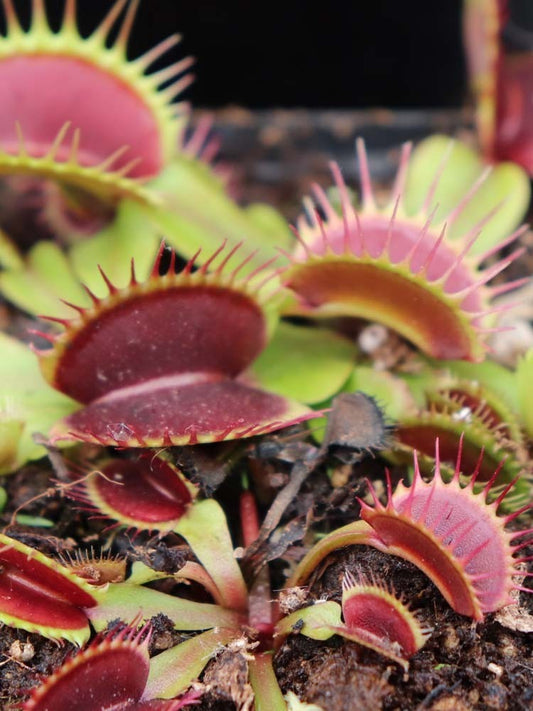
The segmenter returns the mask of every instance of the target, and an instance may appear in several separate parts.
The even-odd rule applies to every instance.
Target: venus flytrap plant
[[[412,484],[388,485],[385,505],[371,484],[372,503],[361,502],[361,518],[325,536],[300,562],[288,585],[304,584],[331,551],[361,543],[412,562],[431,579],[454,610],[477,621],[509,604],[521,586],[532,531],[506,530],[522,510],[516,510],[516,491],[525,499],[529,491],[521,471],[532,428],[526,389],[532,372],[527,357],[520,363],[508,402],[509,379],[486,364],[452,363],[448,360],[482,361],[497,314],[490,301],[518,284],[486,285],[522,253],[519,249],[496,262],[498,252],[522,235],[516,228],[529,197],[529,184],[522,171],[512,164],[485,171],[482,158],[437,135],[421,145],[410,160],[405,146],[391,196],[382,206],[371,184],[365,147],[358,141],[362,199],[357,210],[336,166],[332,167],[341,209],[317,186],[299,223],[296,248],[279,216],[262,206],[241,211],[227,195],[224,182],[210,163],[211,146],[204,125],[187,140],[184,106],[171,103],[189,83],[189,58],[151,75],[148,69],[178,41],[173,36],[137,60],[128,60],[126,47],[138,2],[117,0],[100,26],[85,39],[76,27],[76,0],[66,0],[63,23],[56,33],[50,29],[43,0],[33,0],[31,27],[22,29],[11,0],[3,0],[8,29],[0,45],[0,93],[6,107],[0,122],[0,173],[42,181],[43,213],[67,241],[106,223],[98,233],[65,249],[53,243],[38,243],[25,255],[0,240],[0,289],[26,312],[47,311],[49,349],[38,352],[43,375],[55,390],[45,389],[35,374],[35,359],[12,368],[20,347],[5,337],[8,382],[0,390],[5,417],[0,422],[0,465],[5,472],[44,453],[28,440],[35,431],[50,432],[52,443],[96,445],[95,470],[64,490],[94,514],[130,531],[179,536],[191,549],[181,569],[159,572],[137,561],[127,575],[125,562],[80,556],[64,566],[6,536],[0,540],[0,617],[6,624],[79,644],[118,618],[120,627],[82,651],[36,690],[24,711],[57,711],[96,702],[95,711],[177,709],[196,698],[194,694],[178,699],[223,647],[245,656],[257,711],[287,711],[272,659],[286,636],[296,630],[318,641],[338,635],[374,650],[405,668],[430,632],[403,596],[363,571],[344,573],[341,604],[331,600],[281,616],[265,563],[253,580],[243,576],[222,506],[212,499],[203,500],[163,449],[252,437],[307,420],[342,387],[380,394],[391,408],[385,421],[377,411],[382,437],[391,419],[397,420],[396,442],[386,456],[403,463],[405,451],[416,449]],[[372,372],[350,341],[314,324],[277,323],[279,314],[316,319],[347,316],[379,321],[410,341],[424,354],[413,358],[418,374]],[[149,628],[137,624],[163,612],[178,630],[194,636],[148,660]],[[249,553],[262,542],[254,497],[248,490],[241,495],[242,546]],[[339,408],[348,421],[334,445],[346,450],[351,428],[365,429]],[[167,255],[162,247],[151,265],[161,231],[179,252]],[[271,258],[278,248],[289,256],[289,267],[280,270]],[[72,86],[83,87],[83,102],[72,103]],[[199,585],[210,597],[211,603],[193,599]],[[176,273],[176,256],[190,260]],[[182,584],[190,585],[188,599],[178,594]],[[238,240],[246,240],[247,256],[243,259]],[[14,95],[13,85],[35,87]],[[305,475],[321,458],[314,453]],[[421,479],[436,464],[431,481]],[[35,402],[26,390],[37,387]],[[6,407],[16,397],[16,411]]]
[[[98,631],[117,617],[127,621],[138,615],[145,620],[161,612],[171,619],[178,630],[199,631],[198,635],[163,652],[152,660],[146,690],[147,697],[170,699],[185,690],[222,646],[246,652],[256,708],[285,711],[286,703],[277,683],[272,665],[274,628],[280,613],[272,597],[267,569],[263,569],[247,590],[237,562],[222,509],[213,499],[193,504],[188,493],[189,509],[183,514],[183,484],[177,485],[181,477],[174,467],[153,455],[144,454],[137,460],[115,460],[105,463],[101,470],[83,479],[74,497],[89,504],[92,509],[126,527],[159,531],[162,536],[172,530],[186,539],[199,562],[189,561],[175,573],[158,573],[139,563],[134,564],[131,576],[125,581],[109,585],[104,598],[96,608],[85,611]],[[149,582],[171,576],[177,581],[193,581],[204,587],[213,598],[215,605],[181,599],[143,586]],[[248,546],[257,538],[259,527],[253,495],[247,490],[241,496],[241,521],[244,545]],[[177,511],[182,514],[176,524]]]
[[[183,102],[174,103],[191,82],[189,56],[151,74],[149,69],[180,41],[174,34],[138,58],[129,59],[127,46],[140,0],[116,0],[98,27],[89,36],[83,37],[76,23],[77,0],[67,0],[60,28],[53,30],[47,17],[46,0],[32,0],[32,14],[29,28],[22,27],[12,0],[5,0],[3,7],[6,20],[5,36],[0,39],[0,73],[4,110],[0,127],[0,172],[11,189],[10,205],[21,203],[18,213],[29,216],[24,192],[38,190],[41,204],[31,238],[14,219],[5,229],[26,245],[43,231],[41,221],[47,225],[45,232],[68,243],[95,235],[70,252],[77,277],[87,282],[86,265],[100,263],[112,279],[122,282],[128,274],[120,255],[135,256],[141,278],[157,250],[158,235],[163,231],[188,259],[196,254],[200,245],[208,256],[226,238],[233,244],[245,238],[261,251],[250,270],[276,254],[275,246],[289,246],[291,239],[287,225],[274,209],[262,204],[241,209],[227,193],[219,169],[211,164],[215,145],[202,119],[194,131],[187,130],[190,112]],[[39,279],[35,284],[33,260],[16,254],[16,248],[6,237],[0,245],[0,261],[8,271],[0,279],[3,292],[17,304],[33,313],[43,294],[55,293],[55,284],[46,284],[46,270],[38,270]],[[124,245],[124,220],[133,213],[134,232],[144,237],[142,244],[132,239],[130,228]],[[72,299],[64,288],[60,296]],[[22,93],[19,86],[30,87]]]

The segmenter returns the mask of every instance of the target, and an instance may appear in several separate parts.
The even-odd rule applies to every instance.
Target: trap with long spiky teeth
[[[393,493],[388,476],[388,502],[383,506],[372,486],[373,506],[361,501],[361,519],[326,536],[307,554],[287,584],[300,585],[308,578],[319,563],[331,552],[341,547],[355,544],[370,545],[386,553],[398,556],[414,564],[429,577],[455,611],[481,621],[485,613],[494,612],[512,603],[512,590],[532,591],[516,583],[513,578],[527,575],[520,567],[530,558],[516,558],[514,554],[531,544],[531,530],[508,532],[505,526],[531,507],[528,505],[507,515],[499,515],[498,510],[513,484],[508,485],[495,500],[490,500],[491,489],[499,473],[497,469],[481,491],[474,490],[481,464],[480,461],[465,487],[459,482],[463,470],[459,453],[453,478],[446,483],[441,474],[437,440],[435,456],[435,475],[429,483],[422,479],[415,454],[415,477],[410,487],[400,483]]]
[[[191,81],[186,73],[191,63],[190,57],[156,72],[147,74],[149,67],[178,42],[180,37],[173,35],[136,60],[127,59],[127,44],[139,0],[116,0],[105,18],[89,37],[82,37],[76,23],[76,0],[66,0],[63,20],[59,31],[52,31],[47,18],[44,0],[33,0],[31,25],[27,30],[22,27],[11,0],[2,0],[7,29],[4,37],[0,39],[0,174],[28,174],[50,178],[65,186],[87,192],[108,204],[123,196],[146,200],[153,199],[140,181],[158,174],[175,153],[184,126],[183,106],[171,103]],[[109,43],[109,36],[121,13],[126,7],[126,14],[113,43]]]
[[[474,493],[474,485],[479,474],[479,464],[466,487],[460,486],[459,479],[462,469],[459,456],[453,479],[446,484],[441,476],[439,451],[437,447],[435,476],[429,484],[423,481],[415,458],[415,475],[413,483],[408,487],[400,483],[392,495],[390,488],[386,507],[380,503],[373,489],[374,507],[362,502],[362,519],[370,524],[382,542],[380,549],[400,556],[414,563],[434,582],[450,605],[459,613],[481,620],[485,613],[497,610],[512,602],[511,592],[515,587],[514,576],[523,575],[517,568],[518,561],[513,557],[514,550],[520,548],[511,542],[524,534],[505,531],[505,524],[513,520],[521,511],[505,516],[498,516],[497,511],[510,486],[490,504],[487,498],[499,470],[479,493]]]
[[[192,260],[178,275],[174,271],[174,252],[166,275],[160,276],[162,247],[150,277],[143,283],[137,283],[133,269],[129,286],[119,290],[108,280],[109,295],[102,300],[92,295],[93,307],[88,309],[75,307],[79,314],[71,320],[60,319],[66,331],[58,336],[43,334],[53,345],[53,349],[39,352],[41,368],[47,380],[56,388],[86,406],[55,425],[51,433],[52,439],[75,439],[112,446],[147,447],[193,444],[239,438],[268,432],[316,416],[307,408],[286,398],[252,387],[239,378],[265,346],[267,338],[267,312],[262,302],[263,286],[276,274],[270,270],[256,270],[240,280],[237,275],[251,255],[230,271],[224,268],[238,248],[228,250],[223,246],[194,273]],[[221,260],[213,272],[207,271],[218,256]]]
[[[480,265],[501,247],[509,244],[521,234],[520,230],[482,254],[471,255],[470,250],[477,238],[481,224],[454,241],[446,239],[446,231],[467,207],[471,195],[467,195],[447,217],[445,222],[434,224],[431,209],[432,197],[444,166],[436,166],[433,182],[428,187],[424,206],[418,215],[408,216],[402,198],[409,159],[409,145],[404,147],[391,199],[385,207],[378,207],[372,188],[364,145],[359,140],[358,147],[362,189],[362,204],[360,210],[354,207],[338,167],[333,163],[332,168],[341,203],[341,215],[337,212],[321,188],[315,185],[315,196],[323,218],[312,202],[307,202],[308,214],[297,221],[299,244],[292,257],[292,263],[284,275],[284,283],[292,294],[286,307],[287,313],[316,317],[353,316],[380,322],[400,333],[424,352],[438,358],[482,360],[487,347],[483,340],[484,334],[491,331],[489,302],[494,292],[486,284],[518,256],[521,249],[484,270]]]

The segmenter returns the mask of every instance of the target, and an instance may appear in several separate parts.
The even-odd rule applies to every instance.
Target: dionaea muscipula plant
[[[290,232],[280,215],[267,205],[254,205],[242,210],[225,191],[220,171],[208,165],[216,149],[201,121],[192,136],[187,135],[188,105],[174,101],[192,82],[190,56],[150,72],[179,41],[179,35],[172,35],[136,59],[128,59],[127,44],[140,0],[116,0],[98,27],[86,37],[77,28],[77,0],[65,0],[63,20],[57,30],[51,29],[44,0],[32,0],[32,17],[29,28],[23,28],[11,0],[5,0],[6,31],[0,41],[0,98],[4,109],[0,121],[0,175],[5,175],[2,225],[12,238],[26,246],[40,236],[58,238],[69,243],[100,231],[107,241],[119,239],[116,209],[125,203],[137,206],[151,236],[164,232],[186,257],[192,256],[201,245],[208,255],[225,237],[235,243],[245,237],[256,247],[265,248],[261,262],[274,254],[274,244],[285,246],[290,242]]]
[[[252,272],[240,280],[237,273],[246,264],[247,258],[230,270],[223,268],[238,248],[228,250],[222,246],[194,273],[192,259],[178,275],[174,271],[174,252],[168,272],[160,276],[162,247],[150,276],[143,284],[137,282],[133,268],[129,286],[119,290],[103,275],[109,290],[107,298],[100,299],[91,294],[93,308],[74,307],[78,315],[71,319],[57,319],[66,329],[61,335],[41,334],[52,343],[53,349],[38,352],[43,375],[54,387],[85,406],[56,425],[51,433],[52,439],[76,439],[103,445],[134,447],[151,447],[203,443],[250,436],[278,429],[313,416],[313,412],[298,403],[248,385],[239,377],[265,347],[268,336],[268,315],[263,305],[261,273],[267,280],[274,274],[266,269]],[[210,272],[211,263],[218,258],[217,266]]]
[[[6,34],[0,41],[0,97],[3,108],[0,124],[0,173],[41,176],[90,194],[108,204],[123,196],[146,200],[151,197],[138,180],[156,176],[175,154],[184,125],[183,107],[171,103],[191,81],[189,76],[182,77],[192,64],[188,57],[150,75],[146,70],[179,41],[179,36],[173,35],[136,60],[127,59],[127,43],[139,1],[116,0],[103,21],[88,37],[82,37],[76,23],[76,0],[66,0],[62,26],[55,32],[49,27],[44,0],[33,0],[31,26],[27,29],[22,28],[11,0],[2,0],[6,21]],[[127,12],[113,42],[109,42],[110,33],[125,7]]]
[[[400,483],[393,492],[388,478],[388,502],[383,506],[372,487],[374,506],[361,501],[361,520],[338,529],[321,540],[300,563],[288,585],[302,584],[321,560],[334,549],[353,544],[366,544],[409,561],[421,569],[433,582],[453,609],[462,614],[481,621],[486,613],[493,612],[511,603],[513,590],[528,590],[513,579],[525,576],[519,565],[529,559],[516,558],[514,554],[531,543],[531,530],[508,532],[506,526],[530,506],[503,516],[498,514],[498,508],[511,487],[511,483],[493,502],[488,500],[491,488],[498,475],[498,469],[480,492],[473,490],[481,467],[481,460],[465,486],[460,483],[462,468],[459,454],[453,478],[446,483],[441,476],[437,442],[435,475],[429,483],[422,479],[415,454],[415,475],[410,487]]]
[[[150,670],[148,648],[151,632],[149,623],[139,629],[133,624],[129,626],[123,624],[104,635],[95,639],[90,646],[71,657],[39,686],[35,688],[31,697],[23,704],[23,711],[69,711],[76,708],[97,711],[176,711],[196,701],[200,696],[194,692],[187,694],[182,699],[168,700],[145,698],[145,692]]]
[[[358,140],[358,148],[362,193],[361,208],[354,207],[338,167],[333,163],[332,169],[341,204],[340,215],[321,188],[316,186],[314,191],[319,210],[311,202],[307,202],[307,214],[297,221],[299,244],[292,256],[292,264],[282,277],[290,293],[285,309],[287,314],[314,317],[354,316],[380,322],[400,333],[425,353],[437,358],[483,360],[485,352],[484,334],[491,331],[490,299],[513,285],[489,288],[485,285],[520,255],[521,249],[487,268],[482,267],[483,262],[502,247],[511,243],[521,234],[521,230],[479,252],[474,248],[483,223],[491,219],[491,209],[484,219],[466,232],[448,240],[447,233],[467,207],[472,196],[488,175],[483,175],[453,210],[435,225],[433,211],[433,195],[445,166],[436,165],[420,213],[408,215],[404,202],[405,182],[409,165],[409,146],[404,147],[395,183],[388,203],[381,208],[372,188],[364,144]]]

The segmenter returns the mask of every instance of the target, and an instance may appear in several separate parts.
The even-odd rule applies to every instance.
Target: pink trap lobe
[[[87,167],[96,165],[124,146],[130,146],[128,150],[114,162],[113,169],[119,169],[137,157],[141,161],[128,173],[128,177],[147,177],[159,173],[163,162],[163,152],[157,124],[151,111],[125,82],[86,61],[65,56],[35,55],[6,58],[0,61],[0,147],[14,156],[20,152],[15,123],[20,123],[28,153],[36,157],[46,154],[62,126],[68,121],[81,131],[79,162]],[[63,162],[68,159],[70,142],[67,138],[58,153],[57,161]]]

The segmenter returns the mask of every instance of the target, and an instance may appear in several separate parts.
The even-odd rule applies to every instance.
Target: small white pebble
[[[496,664],[491,662],[487,666],[488,671],[489,671],[495,675],[498,679],[502,676],[504,670],[502,666]]]
[[[455,421],[463,421],[469,424],[472,420],[472,410],[468,407],[464,407],[451,415],[451,419]]]
[[[16,640],[10,645],[9,652],[9,656],[13,659],[17,661],[27,662],[31,660],[35,654],[34,646],[29,642],[23,642]]]
[[[387,328],[380,324],[371,324],[363,329],[360,333],[358,339],[358,344],[363,352],[371,354],[386,343],[389,335]]]
[[[494,359],[501,363],[511,366],[515,365],[518,358],[523,355],[529,348],[533,347],[533,329],[527,320],[516,318],[513,320],[509,319],[501,320],[498,325],[503,327],[510,328],[510,330],[499,332],[489,340]]]

